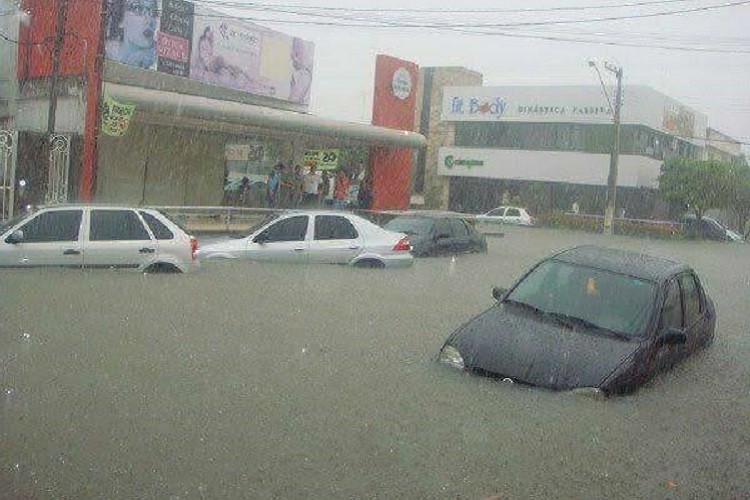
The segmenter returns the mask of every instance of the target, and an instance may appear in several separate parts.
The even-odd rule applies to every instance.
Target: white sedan
[[[480,215],[475,216],[478,222],[513,224],[527,226],[535,226],[535,220],[524,208],[508,206],[502,206]]]
[[[198,242],[173,221],[157,210],[142,208],[110,206],[62,205],[42,209],[13,221],[0,223],[0,267],[26,268],[47,266],[101,268],[124,268],[147,272],[189,272],[200,268],[197,256]]]
[[[226,240],[208,244],[199,251],[200,257],[206,259],[247,259],[261,261],[340,264],[364,267],[406,267],[412,264],[411,246],[405,234],[388,231],[359,216],[347,213],[328,211],[296,211],[272,215],[245,233]]]

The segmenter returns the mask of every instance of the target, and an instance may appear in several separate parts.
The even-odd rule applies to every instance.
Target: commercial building
[[[571,209],[573,202],[585,213],[599,214],[603,211],[613,132],[613,116],[602,86],[517,86],[483,87],[480,75],[462,68],[421,68],[424,92],[418,119],[421,133],[427,137],[428,147],[417,163],[413,184],[415,191],[435,206],[470,212],[481,212],[506,203],[522,203],[536,212]],[[706,116],[648,87],[634,85],[625,87],[621,123],[617,214],[624,212],[630,217],[646,218],[664,216],[668,208],[657,197],[658,180],[663,161],[672,156],[703,158],[706,150]],[[440,75],[440,85],[430,84],[430,74]],[[458,85],[447,82],[464,79]],[[614,88],[605,91],[613,97]]]
[[[425,139],[408,126],[358,124],[317,117],[308,112],[314,77],[315,50],[312,42],[252,24],[183,0],[68,0],[63,27],[56,22],[60,0],[23,0],[23,22],[13,15],[0,42],[0,54],[16,62],[12,68],[3,64],[0,83],[0,127],[18,136],[12,149],[16,179],[24,179],[23,193],[15,184],[16,204],[76,200],[157,205],[218,205],[237,202],[233,194],[246,177],[253,188],[243,204],[263,205],[266,176],[277,163],[312,166],[330,170],[342,168],[350,173],[371,176],[373,205],[382,208],[405,208],[409,202],[408,181],[412,149],[421,148]],[[413,118],[418,67],[392,58],[378,59],[380,67],[396,68],[381,77],[390,90],[393,110],[401,108]],[[54,46],[56,35],[62,36],[54,132],[59,148],[52,152],[48,129]],[[383,161],[396,156],[407,159],[408,163]],[[5,10],[13,10],[13,2],[2,0]]]
[[[706,159],[713,159],[731,163],[740,163],[744,162],[744,157],[742,153],[742,143],[739,141],[719,131],[709,127],[707,131]]]

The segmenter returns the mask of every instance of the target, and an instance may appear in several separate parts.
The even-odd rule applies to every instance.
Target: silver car
[[[341,264],[368,267],[404,267],[412,264],[411,246],[405,234],[388,231],[361,217],[352,214],[328,211],[299,211],[272,215],[245,233],[226,240],[207,245],[199,251],[200,258],[213,259],[237,259],[241,258],[262,261]]]
[[[484,214],[476,215],[476,222],[493,223],[500,223],[527,226],[535,226],[535,219],[529,214],[525,208],[510,206],[500,206]]]
[[[0,267],[39,267],[43,266],[129,268],[144,272],[189,272],[199,268],[197,240],[186,233],[176,224],[159,211],[141,208],[76,205],[65,205],[39,209],[36,213],[0,225]]]

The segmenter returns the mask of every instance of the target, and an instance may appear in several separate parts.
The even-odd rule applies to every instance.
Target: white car
[[[500,206],[484,214],[477,215],[475,219],[479,222],[500,223],[528,226],[535,226],[535,220],[524,208],[509,206]]]
[[[37,267],[46,266],[120,268],[129,268],[144,272],[189,272],[199,268],[197,240],[186,233],[176,224],[159,211],[142,208],[75,205],[64,205],[44,208],[14,221],[0,224],[0,267]]]
[[[272,215],[242,235],[206,246],[199,251],[200,258],[211,259],[247,259],[261,261],[339,264],[367,267],[406,267],[412,264],[411,246],[405,234],[388,231],[359,216],[347,213],[320,210],[316,211],[298,211]]]

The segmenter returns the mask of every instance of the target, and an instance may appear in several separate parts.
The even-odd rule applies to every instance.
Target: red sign
[[[416,102],[416,92],[419,77],[418,66],[411,62],[384,55],[378,55],[376,62],[375,83],[372,124],[399,130],[412,131],[414,127]],[[371,148],[370,161],[370,173],[372,180],[372,209],[405,209],[409,207],[410,191],[410,175],[412,152],[409,148],[382,148]]]
[[[189,40],[160,31],[157,36],[157,56],[167,58],[176,61],[186,63],[189,61],[190,53],[190,45]]]

